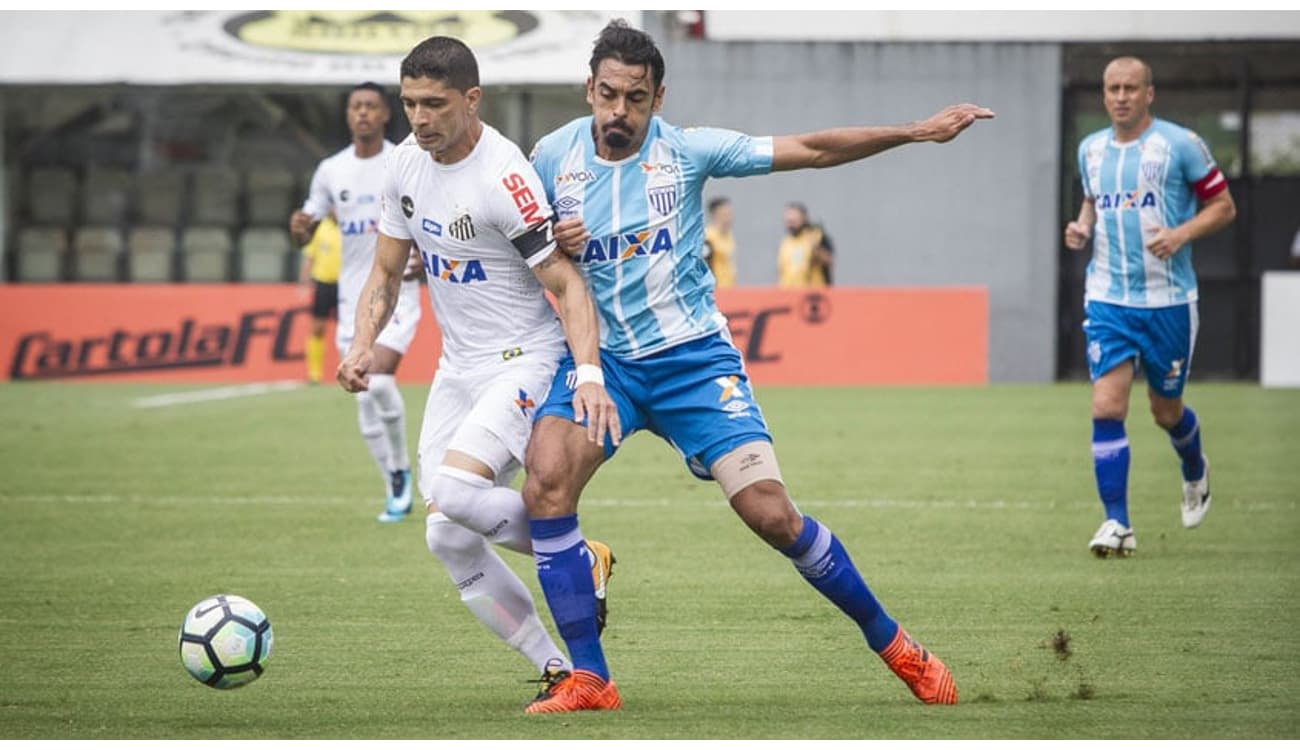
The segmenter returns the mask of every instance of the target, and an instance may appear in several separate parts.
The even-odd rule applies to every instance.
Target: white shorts
[[[493,471],[497,486],[507,486],[522,465],[536,410],[545,400],[563,350],[530,353],[468,373],[454,373],[440,367],[433,381],[426,405],[418,446],[419,488],[426,504],[430,501],[433,481],[448,449],[462,452],[484,463]]]
[[[414,281],[402,282],[398,299],[388,323],[376,338],[376,343],[401,354],[405,353],[416,334],[421,316],[420,297],[421,292],[419,283]],[[345,356],[353,340],[355,329],[355,316],[357,304],[340,304],[337,311],[336,345],[340,358]]]

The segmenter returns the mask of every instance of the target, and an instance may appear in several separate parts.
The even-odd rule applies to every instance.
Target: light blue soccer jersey
[[[1195,216],[1199,200],[1207,200],[1228,187],[1216,165],[1207,146],[1194,132],[1158,117],[1138,139],[1125,143],[1115,142],[1112,127],[1085,136],[1078,149],[1079,168],[1085,193],[1095,204],[1097,220],[1094,230],[1094,254],[1087,270],[1085,299],[1132,307],[1162,307],[1196,301],[1197,285],[1189,243],[1165,261],[1143,249],[1151,228],[1178,226]]]
[[[681,129],[654,117],[639,153],[615,163],[596,156],[591,116],[572,121],[539,140],[531,157],[559,219],[581,216],[591,237],[578,264],[590,284],[599,316],[602,349],[623,357],[640,358],[718,331],[727,323],[714,302],[714,279],[702,255],[704,232],[702,193],[706,178],[762,174],[772,171],[773,139],[713,128]]]

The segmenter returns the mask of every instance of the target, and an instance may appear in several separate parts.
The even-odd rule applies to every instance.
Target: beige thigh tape
[[[765,441],[755,441],[738,447],[715,462],[710,468],[710,472],[719,483],[725,495],[729,500],[746,487],[759,481],[770,479],[784,484],[780,472],[772,445]]]

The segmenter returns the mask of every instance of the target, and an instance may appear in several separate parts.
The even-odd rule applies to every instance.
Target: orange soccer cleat
[[[905,682],[916,697],[927,704],[956,704],[958,700],[957,690],[952,675],[942,661],[910,637],[900,625],[895,639],[879,654],[888,667]]]
[[[525,707],[525,714],[563,713],[587,710],[613,710],[621,708],[622,702],[616,687],[612,680],[607,682],[594,673],[584,670],[576,670]]]

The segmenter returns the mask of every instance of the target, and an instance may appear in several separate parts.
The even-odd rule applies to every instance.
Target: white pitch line
[[[0,494],[0,502],[92,504],[107,504],[118,503],[171,505],[204,503],[218,505],[346,505],[365,502],[370,498],[360,495],[354,497],[294,495],[236,496],[121,495],[111,494],[59,495]],[[804,499],[797,502],[799,506],[834,508],[869,508],[887,510],[969,510],[978,512],[1004,510],[1054,510],[1059,507],[1055,501],[1039,502],[991,500],[916,500],[881,498],[837,499]],[[582,500],[580,505],[588,507],[655,508],[674,507],[677,511],[686,508],[713,509],[726,506],[719,500],[710,499],[701,501],[688,500],[612,498],[593,497]],[[1223,502],[1235,510],[1250,512],[1295,511],[1298,506],[1298,501],[1255,501],[1248,499],[1232,499]]]
[[[232,399],[269,393],[295,390],[305,385],[299,381],[279,381],[275,382],[255,383],[243,385],[166,394],[135,399],[131,404],[137,408],[157,408],[185,404]]]

